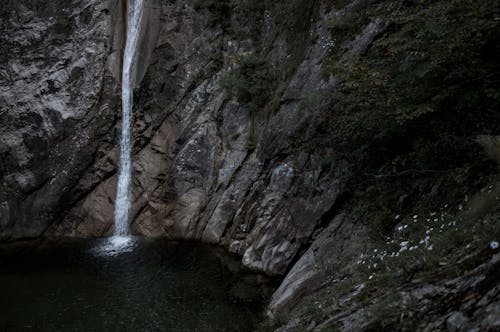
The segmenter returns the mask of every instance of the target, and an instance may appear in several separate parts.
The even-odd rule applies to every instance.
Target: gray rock
[[[81,198],[94,188],[95,182],[90,178],[106,177],[107,171],[101,171],[98,161],[94,159],[97,148],[107,150],[111,147],[114,133],[112,129],[116,120],[114,109],[117,105],[116,92],[118,85],[104,65],[117,66],[108,57],[113,48],[121,45],[117,31],[120,27],[120,8],[115,1],[79,1],[71,3],[63,1],[53,1],[42,6],[31,1],[17,1],[4,4],[0,12],[3,28],[0,85],[0,109],[2,114],[0,124],[0,168],[2,172],[2,183],[0,187],[0,199],[2,206],[0,238],[36,237],[43,233],[56,222]]]
[[[485,312],[485,316],[482,321],[480,325],[481,330],[484,331],[496,331],[500,330],[500,301],[499,301],[492,303],[486,307]]]
[[[336,272],[341,271],[346,265],[353,261],[359,252],[363,250],[363,245],[362,240],[366,235],[364,228],[361,225],[353,227],[352,220],[346,220],[346,215],[338,215],[330,224],[327,228],[323,230],[305,253],[292,268],[272,297],[268,309],[268,316],[273,317],[276,313],[285,311],[295,306],[302,297],[312,293],[323,285],[326,281],[327,277],[334,278]]]
[[[451,313],[447,320],[446,321],[446,326],[448,330],[448,331],[453,332],[464,331],[468,321],[467,317],[461,312],[457,311],[452,313]]]

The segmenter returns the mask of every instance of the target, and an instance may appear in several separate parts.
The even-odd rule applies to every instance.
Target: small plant
[[[220,86],[225,89],[228,93],[237,98],[238,102],[246,106],[252,111],[256,111],[264,106],[270,99],[273,93],[276,84],[274,68],[265,60],[254,54],[252,54],[239,59],[237,67],[231,70],[224,75],[219,82]]]
[[[361,25],[358,21],[358,18],[352,14],[343,14],[345,15],[340,15],[333,18],[328,22],[328,27],[330,30],[333,38],[340,41],[344,41],[348,37],[352,38],[359,30]]]
[[[214,27],[219,24],[220,24],[223,29],[227,29],[230,25],[231,9],[231,0],[196,0],[194,4],[194,9],[198,11],[205,10],[209,11],[209,26]]]

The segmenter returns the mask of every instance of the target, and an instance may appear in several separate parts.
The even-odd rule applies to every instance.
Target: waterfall
[[[143,0],[128,0],[128,11],[126,43],[123,57],[122,86],[122,122],[120,146],[119,175],[118,181],[114,215],[115,219],[115,230],[114,234],[118,236],[126,236],[129,232],[129,214],[131,203],[132,151],[131,133],[133,101],[133,92],[135,75],[133,71],[134,58],[138,43],[139,37],[141,20],[143,9]]]

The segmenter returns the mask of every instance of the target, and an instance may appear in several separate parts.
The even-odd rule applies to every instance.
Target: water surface
[[[66,241],[57,243],[37,242],[0,246],[0,331],[186,331],[235,332],[252,330],[260,316],[261,308],[258,302],[259,277],[235,275],[229,272],[227,262],[235,263],[219,250],[209,246],[134,238],[113,238],[111,239]]]

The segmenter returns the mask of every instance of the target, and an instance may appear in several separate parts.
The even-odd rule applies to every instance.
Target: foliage
[[[405,208],[414,202],[427,198],[431,207],[437,195],[444,194],[449,198],[482,185],[481,177],[495,171],[496,165],[488,160],[476,140],[479,135],[498,135],[500,126],[500,64],[496,59],[500,58],[499,2],[493,0],[413,1],[386,0],[374,3],[353,14],[345,13],[329,21],[333,40],[340,41],[353,40],[362,27],[376,18],[383,18],[387,23],[387,28],[373,43],[366,53],[356,57],[344,54],[345,49],[338,45],[331,51],[323,66],[326,76],[335,75],[342,81],[338,90],[332,93],[330,106],[327,111],[323,111],[316,129],[321,133],[310,144],[312,150],[322,146],[335,146],[336,161],[347,159],[353,166],[353,178],[350,185],[356,201],[364,202],[361,208],[372,221],[374,215],[379,230],[390,229],[393,225],[386,215]],[[315,109],[313,104],[306,109]]]
[[[328,27],[337,45],[344,42],[348,39],[354,37],[361,27],[364,22],[363,17],[356,13],[349,12],[342,15],[336,16],[328,21]]]
[[[401,324],[399,315],[404,314],[414,318],[404,321],[410,325],[418,320],[418,308],[413,303],[390,297],[409,287],[413,289],[417,286],[411,282],[429,282],[457,276],[490,258],[489,243],[499,237],[497,191],[489,185],[498,172],[498,165],[488,159],[482,148],[488,146],[490,159],[496,159],[494,141],[500,133],[500,53],[499,2],[491,0],[433,0],[415,1],[384,0],[375,2],[353,14],[345,13],[330,20],[329,27],[336,45],[323,63],[326,76],[334,75],[341,81],[337,90],[320,98],[316,93],[306,97],[299,106],[302,113],[316,112],[314,127],[318,134],[309,141],[310,153],[332,146],[333,154],[324,159],[324,168],[336,171],[334,165],[348,159],[352,173],[348,187],[352,198],[343,208],[345,212],[365,220],[374,242],[380,242],[374,251],[366,253],[355,266],[342,271],[318,293],[304,299],[300,308],[309,308],[304,312],[293,312],[305,322],[322,321],[336,314],[338,303],[347,298],[356,306],[366,307],[371,316],[364,330],[392,330],[391,324]],[[344,46],[377,17],[387,21],[387,29],[378,36],[366,52],[357,57],[346,54]],[[482,200],[475,210],[467,194],[485,189]],[[366,287],[357,295],[352,289],[352,281]],[[453,207],[443,205],[454,201]],[[345,297],[346,289],[351,295]]]
[[[207,10],[209,19],[209,28],[220,27],[233,37],[239,40],[250,39],[256,42],[260,41],[264,32],[263,26],[266,20],[265,16],[268,15],[268,22],[276,27],[264,33],[283,33],[287,43],[288,56],[281,67],[284,77],[289,77],[302,60],[305,52],[304,44],[309,37],[310,26],[313,21],[311,18],[316,14],[319,7],[317,1],[299,0],[280,0],[276,1],[254,0],[196,0],[194,7],[197,11]],[[237,13],[235,17],[236,21],[232,21],[234,13]],[[270,40],[274,36],[267,36]],[[266,44],[263,48],[271,46]]]
[[[232,10],[231,5],[231,0],[196,0],[194,4],[194,9],[198,11],[204,10],[208,11],[209,15],[209,26],[213,27],[219,24],[224,30],[228,28],[230,24],[230,19]]]
[[[305,54],[305,49],[304,45],[307,41],[309,37],[309,32],[314,18],[319,8],[317,1],[301,0],[280,0],[278,1],[267,1],[270,3],[272,16],[276,24],[281,30],[286,32],[286,39],[288,47],[288,52],[289,56],[285,65],[285,76],[290,76],[303,59]]]
[[[286,313],[281,319],[283,324],[293,317],[300,317],[308,324],[296,328],[303,331],[312,320],[321,321],[332,316],[339,302],[349,296],[359,303],[372,302],[385,291],[390,295],[393,285],[402,285],[416,276],[424,279],[439,270],[448,276],[454,266],[466,267],[470,260],[459,261],[468,251],[481,251],[487,241],[498,237],[498,227],[491,216],[439,215],[440,221],[436,223],[430,213],[443,206],[443,202],[457,202],[487,183],[499,167],[487,158],[478,142],[478,137],[495,137],[500,134],[500,62],[499,2],[492,0],[382,0],[378,1],[361,1],[356,10],[350,10],[345,1],[333,5],[344,9],[327,23],[335,44],[322,64],[326,77],[336,76],[340,82],[336,90],[310,92],[298,103],[298,113],[311,126],[298,133],[287,152],[308,153],[321,157],[319,162],[323,176],[330,171],[339,179],[339,165],[348,165],[347,201],[341,209],[367,222],[375,241],[388,236],[395,242],[382,242],[369,265],[344,272],[319,293],[307,298],[300,307],[301,312]],[[249,21],[241,29],[243,38],[248,29],[255,41],[259,41],[265,16],[269,14],[277,31],[285,33],[290,58],[277,69],[255,54],[239,59],[238,66],[221,78],[220,85],[253,111],[270,106],[279,82],[286,81],[304,57],[305,41],[315,38],[308,34],[319,2],[298,0],[284,1],[242,0],[239,9]],[[387,23],[386,28],[362,55],[354,56],[345,51],[347,46],[371,22],[380,17]],[[381,330],[394,323],[392,312],[399,312],[400,299],[389,298],[372,307],[373,320],[367,322],[366,329]],[[394,215],[411,215],[416,211],[425,211],[425,219],[414,224],[410,217],[408,233],[394,233],[401,220]],[[367,284],[366,290],[353,297],[355,285]],[[411,244],[408,249],[396,256],[405,240]],[[383,262],[374,259],[383,251],[387,254]],[[479,254],[473,257],[474,264],[484,258]],[[428,231],[433,232],[429,243],[425,242]],[[254,142],[250,139],[248,149],[254,149]],[[267,54],[265,48],[258,54]]]
[[[246,106],[252,111],[256,111],[264,106],[268,102],[271,97],[275,87],[275,73],[273,67],[262,58],[254,54],[239,58],[237,67],[231,70],[223,76],[219,82],[220,86],[228,91],[231,95],[235,96],[240,103]]]
[[[400,124],[424,117],[432,113],[442,113],[448,120],[453,121],[450,112],[468,117],[478,116],[469,112],[482,112],[487,118],[493,110],[473,110],[478,104],[491,105],[498,105],[500,101],[500,94],[493,92],[497,86],[500,75],[497,61],[493,60],[500,57],[500,50],[498,46],[500,31],[496,18],[499,12],[498,3],[492,0],[479,2],[467,0],[426,2],[421,5],[407,7],[404,1],[385,1],[375,8],[371,8],[367,15],[372,16],[382,16],[390,22],[387,32],[376,41],[368,54],[355,63],[351,63],[348,69],[349,74],[342,87],[344,94],[354,94],[361,99],[362,105],[367,105],[385,110],[386,114],[394,117]],[[349,31],[349,27],[356,24],[349,22],[337,25],[333,33],[340,29]]]

